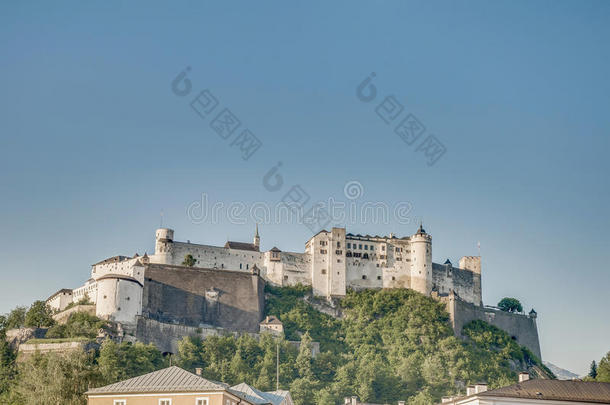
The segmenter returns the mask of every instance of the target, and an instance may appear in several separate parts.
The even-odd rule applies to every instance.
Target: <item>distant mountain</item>
[[[580,377],[578,375],[572,372],[565,369],[563,369],[549,362],[543,360],[543,364],[549,368],[556,376],[559,380],[569,380]]]

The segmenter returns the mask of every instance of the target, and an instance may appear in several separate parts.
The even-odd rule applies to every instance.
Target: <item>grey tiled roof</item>
[[[289,395],[288,391],[263,392],[245,383],[241,383],[230,388],[229,391],[238,396],[253,404],[268,405],[282,405],[287,395]]]
[[[115,263],[120,262],[125,260],[130,259],[130,257],[119,255],[118,256],[114,256],[103,260],[94,264],[94,266],[97,265],[111,263]]]
[[[98,388],[90,389],[86,394],[138,393],[196,392],[217,391],[221,391],[226,389],[227,385],[220,383],[211,381],[189,372],[176,366],[172,366],[167,368]]]
[[[610,383],[576,381],[554,380],[532,379],[513,385],[483,392],[478,394],[481,397],[496,397],[519,398],[541,400],[550,400],[601,403],[610,404]]]
[[[231,249],[244,250],[255,251],[259,251],[259,248],[255,245],[251,243],[238,242],[232,241],[227,241],[224,247],[227,248]]]

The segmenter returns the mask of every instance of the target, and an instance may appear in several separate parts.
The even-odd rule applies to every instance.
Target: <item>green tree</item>
[[[9,402],[7,401],[2,401],[4,395],[5,397],[14,382],[16,375],[16,365],[15,367],[16,353],[10,346],[6,338],[5,330],[0,330],[0,403]]]
[[[593,360],[590,366],[590,370],[588,374],[588,376],[594,379],[597,377],[597,365],[595,361],[596,360]]]
[[[98,361],[100,374],[104,382],[107,384],[155,371],[167,366],[167,363],[158,349],[153,344],[147,345],[140,343],[133,344],[125,342],[118,344],[109,339],[104,341],[100,350]]]
[[[94,356],[92,352],[87,353],[81,350],[75,350],[68,353],[59,354],[51,353],[43,355],[36,353],[25,360],[19,367],[19,378],[15,390],[15,396],[20,399],[13,400],[12,404],[29,404],[48,403],[70,405],[83,405],[87,403],[84,393],[90,385],[95,386],[100,384],[100,375],[94,363]]]
[[[599,362],[597,366],[597,370],[596,381],[603,382],[610,382],[610,352],[608,352]]]
[[[11,329],[23,327],[25,323],[25,319],[27,308],[23,306],[19,306],[14,309],[7,315],[5,325],[6,329]]]
[[[522,306],[519,300],[518,300],[514,298],[505,297],[499,302],[497,306],[503,311],[508,312],[522,312],[523,310]]]
[[[44,301],[38,300],[31,305],[25,316],[25,326],[30,327],[39,328],[44,327],[48,327],[52,326],[55,322],[52,316],[52,311]]]
[[[196,264],[196,260],[191,254],[187,254],[184,259],[182,263],[182,266],[192,267]]]

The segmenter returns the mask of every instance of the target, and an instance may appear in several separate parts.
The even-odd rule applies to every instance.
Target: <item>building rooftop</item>
[[[118,255],[103,260],[94,264],[94,266],[102,264],[114,263],[121,262],[125,260],[131,259],[130,257],[119,255]]]
[[[251,243],[239,242],[231,241],[227,241],[225,245],[224,244],[224,248],[240,250],[256,251],[258,252],[259,251],[259,247]]]
[[[211,381],[176,366],[172,366],[167,368],[122,381],[101,387],[88,390],[85,394],[104,394],[137,393],[197,392],[214,391],[222,391],[227,389],[227,385],[217,382]]]
[[[261,323],[262,324],[272,324],[283,325],[282,323],[277,317],[270,315],[271,316],[267,316]]]
[[[530,400],[562,401],[569,402],[601,403],[610,404],[610,383],[592,382],[561,380],[532,379],[512,385],[492,390],[482,392],[466,397],[457,398],[451,401],[445,402],[445,404],[454,404],[460,402],[466,398],[472,397],[489,398],[493,397],[525,399]]]
[[[228,391],[254,404],[259,404],[282,405],[290,393],[286,391],[262,392],[251,386],[245,383],[241,383],[230,388]]]
[[[72,291],[73,290],[64,288],[59,290],[50,296],[46,301],[48,301],[52,299],[58,295],[64,293],[68,293],[72,294]]]

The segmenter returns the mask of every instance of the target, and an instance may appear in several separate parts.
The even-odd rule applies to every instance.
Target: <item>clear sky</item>
[[[482,243],[484,303],[495,305],[503,296],[518,297],[527,309],[536,308],[543,358],[580,374],[610,349],[609,195],[610,69],[610,1],[317,2],[191,2],[170,5],[159,2],[101,2],[97,4],[6,1],[0,7],[0,191],[0,313],[45,297],[64,287],[79,287],[88,277],[91,264],[112,255],[153,252],[155,231],[161,221],[176,230],[176,239],[212,244],[251,239],[255,220],[206,219],[193,221],[186,208],[204,194],[210,203],[276,204],[292,185],[300,185],[314,201],[332,198],[352,204],[381,201],[391,206],[408,203],[410,221],[342,221],[352,233],[412,235],[421,219],[434,240],[433,257],[436,262],[477,254],[477,242]],[[188,104],[205,88],[220,102],[217,111],[227,107],[263,144],[249,160],[243,160],[233,138],[223,139],[209,126],[213,116],[201,118]],[[260,224],[262,249],[302,250],[311,233],[304,225],[282,222]],[[414,145],[408,145],[393,130],[407,113],[415,115],[427,131]],[[431,167],[417,144],[431,133],[442,142],[447,152]],[[390,95],[404,107],[399,119],[386,125],[375,108]],[[280,160],[284,189],[272,192],[263,186],[262,177]],[[356,87],[373,71],[376,99],[367,103],[356,97]],[[172,80],[189,65],[190,95],[178,96],[172,90]],[[357,200],[346,199],[344,185],[357,180],[363,191]]]

